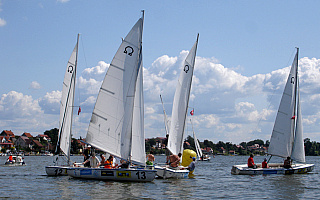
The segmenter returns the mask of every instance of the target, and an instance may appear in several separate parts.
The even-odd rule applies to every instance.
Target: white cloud
[[[37,81],[33,81],[32,83],[31,81],[30,88],[33,89],[37,90],[41,88],[41,86]]]
[[[214,58],[197,57],[189,105],[195,109],[195,114],[193,118],[194,128],[200,140],[208,139],[214,142],[223,141],[229,141],[236,143],[257,139],[269,140],[280,99],[289,70],[289,66],[264,74],[258,74],[248,77],[233,70],[225,67]],[[164,117],[159,95],[162,94],[165,109],[170,120],[174,94],[181,68],[181,64],[188,51],[182,51],[178,56],[172,57],[165,55],[157,58],[149,68],[144,68],[145,129],[145,137],[165,137]],[[59,115],[61,92],[57,91],[48,92],[45,96],[34,101],[31,96],[24,95],[15,91],[2,95],[0,103],[0,114],[5,118],[16,119],[15,122],[20,123],[19,127],[31,123],[37,123],[45,130],[57,127]],[[305,137],[309,137],[313,140],[320,140],[320,135],[317,135],[320,125],[320,84],[317,79],[320,75],[320,59],[312,58],[301,58],[299,67],[303,120]],[[98,92],[109,65],[101,60],[95,67],[85,69],[80,76],[77,84],[80,95],[82,113],[75,118],[80,124],[75,135],[84,137],[86,132],[96,98]],[[192,135],[189,119],[187,123],[186,134]],[[18,126],[6,120],[6,125]],[[32,126],[26,131],[33,132]],[[43,118],[43,124],[39,118]]]
[[[7,22],[3,19],[1,17],[0,20],[0,27],[3,26],[5,26]]]
[[[2,119],[11,119],[29,117],[43,113],[43,112],[40,107],[37,100],[33,100],[31,96],[25,95],[22,94],[15,91],[12,91],[7,94],[3,94],[1,97],[0,104],[0,115]]]

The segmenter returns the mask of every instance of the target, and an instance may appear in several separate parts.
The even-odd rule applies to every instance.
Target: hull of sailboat
[[[69,176],[76,178],[87,179],[105,180],[116,181],[142,182],[150,182],[154,180],[156,175],[156,171],[155,170],[143,169],[131,169],[133,168],[125,169],[121,168],[117,169],[94,168],[76,168],[72,167],[74,168],[68,168],[67,172]]]
[[[247,164],[239,165],[234,165],[231,170],[231,174],[236,175],[250,175],[269,174],[302,174],[307,173],[313,171],[314,167],[314,164],[296,164],[292,165],[292,168],[283,168],[283,164],[279,163],[270,163],[272,164],[268,164],[270,168],[259,168],[261,167],[260,163],[256,169],[250,168],[247,167]]]
[[[83,164],[81,163],[74,163],[74,166],[63,165],[61,166],[46,166],[45,169],[48,176],[66,176],[68,175],[67,170],[68,168],[76,166],[82,166],[83,168]]]
[[[46,166],[45,169],[48,176],[66,176],[68,175],[67,170],[70,166]]]
[[[210,156],[209,158],[199,159],[196,161],[210,161],[211,160]]]
[[[155,170],[158,172],[156,174],[158,178],[168,179],[169,178],[180,179],[184,178],[188,178],[189,172],[189,170],[174,169],[169,167],[170,166],[155,166]]]

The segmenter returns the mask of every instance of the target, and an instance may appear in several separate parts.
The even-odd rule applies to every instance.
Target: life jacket
[[[106,168],[111,169],[112,167],[113,162],[108,160],[106,162],[105,160],[104,166],[105,164],[104,168]]]

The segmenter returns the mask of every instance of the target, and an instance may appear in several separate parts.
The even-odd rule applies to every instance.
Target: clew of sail
[[[171,153],[177,155],[178,153],[182,153],[183,142],[184,134],[185,123],[186,119],[188,106],[191,87],[192,79],[194,68],[196,53],[198,41],[199,34],[198,33],[197,40],[190,51],[185,60],[183,65],[183,69],[180,74],[180,75],[176,89],[173,104],[172,113],[172,117],[169,132],[168,143],[167,147]]]
[[[133,110],[136,86],[139,70],[141,66],[139,62],[141,54],[143,23],[143,18],[140,18],[122,42],[111,63],[101,86],[92,115],[89,126],[86,138],[86,141],[93,146],[118,157],[125,159],[129,159],[131,152],[132,130],[132,126]]]
[[[76,83],[76,74],[77,58],[78,48],[79,34],[77,43],[72,53],[68,62],[64,78],[60,106],[60,113],[59,128],[58,143],[56,151],[56,154],[59,154],[59,147],[63,153],[67,156],[69,163],[70,157],[70,144],[72,128],[73,107],[74,105],[75,81]]]

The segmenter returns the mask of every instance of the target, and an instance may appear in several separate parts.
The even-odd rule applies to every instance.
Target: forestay
[[[177,154],[182,152],[184,133],[185,124],[188,106],[191,87],[192,79],[194,68],[196,53],[198,41],[199,33],[197,39],[197,40],[190,51],[185,60],[183,65],[183,69],[180,74],[180,75],[176,89],[173,104],[172,113],[172,117],[169,132],[168,143],[167,147],[172,154]]]
[[[118,157],[125,159],[129,159],[131,148],[132,134],[132,127],[133,109],[137,78],[140,66],[140,56],[142,41],[143,18],[140,18],[122,42],[110,65],[99,92],[90,122],[86,138],[86,141],[93,146]]]

